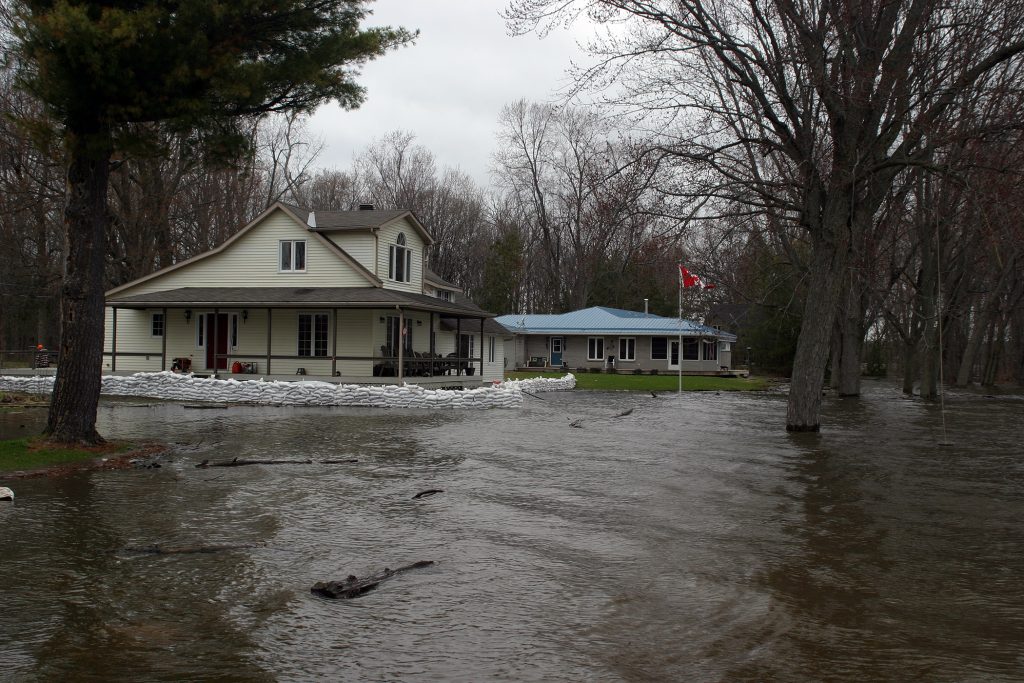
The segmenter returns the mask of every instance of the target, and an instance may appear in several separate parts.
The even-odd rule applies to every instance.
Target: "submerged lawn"
[[[95,447],[85,448],[69,448],[48,445],[41,437],[29,437],[17,439],[0,441],[0,472],[31,470],[92,460],[108,455],[114,455],[126,451],[131,447],[127,444],[110,443]]]
[[[578,389],[591,390],[599,390],[674,391],[678,390],[678,375],[633,375],[598,373],[580,373],[575,375]],[[688,391],[746,391],[766,389],[770,383],[763,377],[741,378],[733,378],[709,376],[684,376],[682,389]],[[507,379],[522,379],[540,377],[561,378],[565,373],[514,372],[505,374]]]

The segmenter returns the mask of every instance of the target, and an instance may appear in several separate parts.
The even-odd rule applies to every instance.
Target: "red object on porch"
[[[240,361],[236,361],[232,363],[231,372],[237,374],[242,372],[242,365]]]

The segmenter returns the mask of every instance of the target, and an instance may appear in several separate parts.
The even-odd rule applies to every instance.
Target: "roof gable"
[[[275,202],[244,227],[215,248],[114,288],[106,292],[106,296],[116,295],[144,284],[157,285],[157,281],[170,275],[177,275],[187,277],[182,271],[218,255],[223,254],[265,224],[278,212],[283,214],[305,233],[309,235],[335,257],[345,263],[357,277],[360,283],[378,287],[382,285],[381,281],[342,249],[324,236],[311,231],[299,214],[295,213],[295,208],[280,202]]]

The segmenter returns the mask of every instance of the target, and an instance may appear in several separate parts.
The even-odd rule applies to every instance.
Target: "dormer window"
[[[306,240],[284,240],[279,243],[279,268],[281,272],[304,272],[306,269]]]
[[[389,279],[399,282],[411,282],[412,258],[412,250],[406,246],[406,238],[404,233],[399,233],[396,239],[396,243],[389,246],[389,268],[388,275]]]
[[[453,298],[451,290],[438,289],[437,292],[437,298],[449,302],[451,302]]]

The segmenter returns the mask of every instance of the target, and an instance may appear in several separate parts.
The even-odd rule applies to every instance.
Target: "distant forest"
[[[616,104],[581,106],[520,101],[508,104],[499,116],[490,188],[481,187],[460,170],[445,166],[409,132],[396,131],[368,143],[349,168],[324,169],[315,165],[321,146],[299,116],[268,118],[250,124],[247,152],[230,163],[210,157],[188,133],[161,131],[159,150],[121,151],[113,162],[106,276],[110,288],[216,247],[276,200],[318,210],[343,210],[368,201],[380,208],[411,208],[434,235],[429,265],[493,313],[559,312],[594,305],[618,307],[676,316],[680,263],[716,287],[685,289],[682,310],[685,317],[742,328],[736,364],[746,363],[744,347],[751,347],[756,370],[789,374],[808,300],[819,295],[809,275],[816,252],[793,187],[807,188],[797,166],[781,162],[763,140],[718,156],[681,148],[683,135],[671,140],[609,113]],[[838,312],[828,336],[833,367],[847,353],[857,371],[900,378],[906,390],[933,396],[939,371],[955,384],[1024,383],[1024,146],[1020,124],[1024,75],[1008,67],[933,127],[927,154],[895,169],[859,219],[861,227],[846,247]],[[11,121],[43,115],[38,104],[14,87],[12,71],[0,69],[0,350],[57,345],[63,248],[62,221],[64,170],[59,141],[35,139]],[[671,125],[708,130],[724,115],[722,107]],[[736,126],[723,137],[745,138]]]

